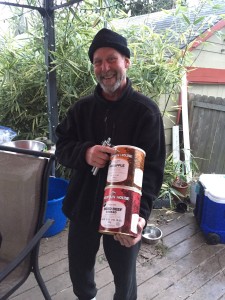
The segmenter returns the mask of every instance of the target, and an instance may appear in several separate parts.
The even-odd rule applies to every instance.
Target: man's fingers
[[[86,154],[86,160],[88,164],[94,166],[94,167],[103,168],[109,160],[111,154],[115,154],[116,152],[116,150],[112,148],[108,147],[110,146],[95,145],[95,146],[88,148]]]
[[[110,155],[112,154],[116,154],[117,152],[117,150],[108,146],[101,146],[100,152],[101,151]]]
[[[98,145],[93,147],[95,147],[95,148],[93,152],[93,162],[96,167],[104,167],[107,162],[109,161],[110,155],[115,153],[116,151],[116,150],[111,148],[107,146],[104,146]]]

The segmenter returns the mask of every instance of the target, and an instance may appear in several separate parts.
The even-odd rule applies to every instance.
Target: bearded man
[[[68,240],[69,268],[74,294],[81,300],[95,299],[97,293],[94,268],[96,256],[102,237],[105,254],[114,277],[115,289],[113,300],[137,300],[136,261],[141,242],[142,231],[146,225],[152,209],[152,204],[159,192],[162,184],[165,158],[165,143],[163,123],[158,106],[150,99],[142,94],[135,91],[127,75],[127,71],[130,66],[130,51],[127,45],[127,40],[121,35],[113,31],[104,28],[97,33],[90,46],[88,54],[98,83],[93,94],[76,101],[69,109],[66,116],[57,127],[56,132],[58,139],[56,146],[56,156],[59,163],[73,170],[67,193],[63,203],[63,212],[70,220]],[[112,145],[130,145],[143,149],[146,153],[143,177],[142,192],[136,237],[119,233],[112,235],[103,234],[99,232],[100,221],[110,155],[115,154],[115,149],[100,144],[110,137]],[[93,168],[98,169],[97,173],[93,175]]]

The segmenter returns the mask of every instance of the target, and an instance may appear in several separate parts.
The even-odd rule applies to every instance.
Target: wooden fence
[[[198,95],[193,94],[189,94],[189,115],[190,137],[190,142],[192,153],[195,157],[199,157],[201,159],[197,159],[200,171],[203,173],[210,173],[225,174],[225,99]]]

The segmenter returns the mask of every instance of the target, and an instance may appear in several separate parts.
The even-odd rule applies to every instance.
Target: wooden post
[[[174,162],[178,162],[180,159],[180,150],[179,133],[179,126],[177,125],[175,126],[173,126],[172,131],[172,142],[173,156],[173,160]]]
[[[190,164],[191,159],[190,146],[189,126],[188,111],[187,89],[187,81],[186,72],[183,76],[182,81],[181,93],[182,105],[182,116],[183,130],[184,150],[185,162],[187,177],[187,182],[189,182],[191,180],[192,176],[192,172]]]

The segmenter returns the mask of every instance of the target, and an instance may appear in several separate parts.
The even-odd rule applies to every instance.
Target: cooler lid
[[[225,174],[202,174],[199,178],[199,180],[204,187],[205,189],[205,195],[210,199],[215,202],[221,203],[225,203]]]

